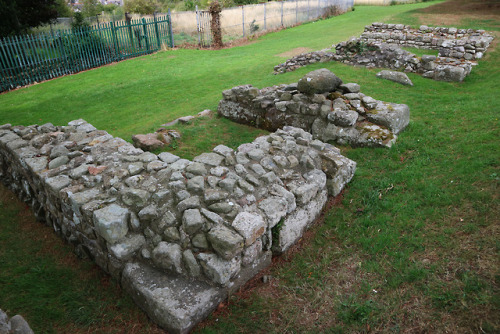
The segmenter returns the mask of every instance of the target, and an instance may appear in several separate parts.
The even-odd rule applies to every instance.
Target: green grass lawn
[[[358,163],[356,175],[342,195],[332,202],[321,223],[314,226],[292,251],[280,257],[266,273],[270,282],[253,281],[253,288],[236,294],[195,331],[203,333],[316,333],[421,332],[494,333],[500,331],[499,209],[500,145],[498,90],[500,86],[500,50],[491,48],[463,83],[435,82],[410,73],[414,88],[375,78],[376,71],[335,63],[317,64],[278,76],[272,75],[273,66],[286,59],[274,55],[300,47],[316,50],[360,34],[364,26],[376,21],[419,25],[418,10],[433,3],[380,7],[363,6],[345,15],[266,35],[247,45],[218,51],[194,50],[172,50],[123,62],[0,95],[0,123],[27,124],[51,122],[60,125],[81,117],[99,128],[128,140],[132,134],[154,130],[162,123],[209,108],[215,110],[223,90],[241,84],[252,84],[260,88],[274,84],[295,82],[307,72],[323,67],[330,69],[346,82],[359,82],[363,93],[385,101],[409,104],[412,120],[392,149],[341,148],[344,154]],[[37,333],[82,332],[152,333],[159,331],[133,304],[116,284],[89,262],[76,260],[68,245],[64,244],[43,225],[35,222],[25,206],[13,200],[9,192],[0,190],[0,307],[10,314],[22,313]],[[233,146],[250,141],[262,131],[213,117],[176,127],[184,135],[174,153],[191,158],[222,142]],[[500,30],[493,22],[464,19],[459,26]]]

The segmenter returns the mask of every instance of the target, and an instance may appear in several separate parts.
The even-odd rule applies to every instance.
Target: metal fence
[[[79,28],[68,30],[60,30],[32,35],[7,37],[0,40],[0,92],[69,74],[75,73],[125,59],[151,53],[160,49],[164,46],[173,47],[173,41],[171,19],[167,16],[153,17],[153,18],[104,23],[96,26]]]
[[[221,16],[221,22],[223,41],[226,42],[257,33],[265,31],[274,30],[283,27],[290,27],[305,22],[317,19],[328,13],[341,13],[346,11],[353,7],[354,0],[290,0],[278,2],[276,1],[253,5],[248,5],[237,7],[223,9]],[[190,11],[188,12],[172,12],[172,25],[175,45],[181,45],[186,43],[193,44],[199,44],[203,46],[209,45],[210,34],[206,31],[205,11]]]

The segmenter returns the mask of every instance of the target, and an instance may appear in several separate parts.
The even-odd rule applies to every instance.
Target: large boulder
[[[301,92],[309,95],[335,91],[342,83],[342,80],[333,73],[327,69],[323,68],[311,72],[307,74],[302,78],[298,82],[297,89]]]
[[[396,71],[383,70],[375,75],[377,76],[377,77],[399,83],[403,85],[413,86],[412,82],[405,73]]]

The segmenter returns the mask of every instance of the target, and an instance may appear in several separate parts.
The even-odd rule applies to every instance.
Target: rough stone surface
[[[396,82],[402,84],[402,85],[413,86],[412,82],[405,73],[401,72],[387,70],[383,70],[378,73],[375,75],[379,78],[380,78]]]
[[[288,126],[298,127],[312,133],[313,138],[323,141],[334,141],[343,145],[348,144],[354,146],[374,146],[391,147],[397,139],[397,134],[403,130],[409,123],[409,109],[407,105],[382,102],[360,93],[358,84],[347,83],[340,85],[338,89],[325,96],[320,94],[312,95],[303,94],[296,90],[290,90],[290,85],[284,85],[265,88],[258,90],[249,85],[235,87],[225,94],[230,99],[224,99],[219,102],[218,113],[239,123],[250,124],[271,131]],[[235,159],[247,163],[247,159],[260,161],[263,157],[259,148],[248,149],[247,155],[243,157],[237,155]],[[248,187],[245,183],[240,182],[240,187],[247,191],[252,192],[252,186]],[[281,142],[271,139],[269,144],[280,146]],[[307,144],[307,140],[301,139],[296,142]],[[290,149],[296,143],[288,143]],[[279,157],[280,164],[287,165]],[[399,126],[387,127],[395,123]],[[322,69],[322,75],[328,70]]]
[[[226,291],[203,282],[187,279],[177,276],[167,275],[144,264],[136,263],[128,263],[123,271],[122,286],[128,291],[136,303],[158,324],[172,333],[187,333],[200,321],[209,315],[227,295]]]
[[[9,320],[7,314],[0,309],[0,334],[34,334],[33,330],[30,327],[26,320],[20,315],[15,315]]]
[[[129,210],[125,208],[119,206],[115,204],[111,204],[111,205],[101,209],[94,211],[94,215],[95,225],[98,233],[107,241],[111,243],[115,243],[125,236],[128,232],[128,228]]]
[[[298,55],[274,67],[275,74],[291,71],[303,66],[317,62],[338,61],[357,66],[389,68],[399,71],[420,73],[424,77],[442,81],[461,81],[470,73],[475,61],[481,58],[493,39],[492,35],[480,30],[465,29],[459,34],[451,33],[455,28],[436,27],[421,29],[415,29],[399,24],[374,23],[370,26],[365,26],[365,32],[358,38],[354,38],[336,45],[329,49]],[[439,50],[439,56],[424,55],[420,58],[409,52],[400,48],[403,46]]]
[[[331,92],[335,90],[341,83],[342,85],[342,80],[330,71],[326,69],[318,69],[307,74],[298,81],[297,88],[298,91],[305,94],[310,94]]]
[[[314,139],[311,134],[299,128],[289,126],[240,146],[236,151],[220,144],[212,152],[201,155],[193,162],[168,153],[154,154],[134,147],[129,143],[95,128],[83,120],[76,120],[65,126],[22,127],[0,126],[0,179],[33,208],[36,218],[46,223],[71,244],[80,255],[88,256],[104,270],[123,283],[136,301],[160,325],[174,332],[185,332],[209,313],[225,296],[245,283],[271,262],[271,249],[280,239],[292,240],[270,230],[302,209],[307,211],[309,221],[318,215],[322,208],[320,204],[311,207],[306,198],[318,203],[318,194],[330,191],[338,193],[354,175],[355,163],[341,155],[335,147]],[[293,85],[288,85],[284,98],[293,104],[303,98],[315,104],[329,102],[327,98],[320,94],[298,97]],[[67,163],[48,170],[51,153],[55,159],[67,157]],[[311,115],[320,111],[314,107],[306,109]],[[29,139],[20,139],[21,131],[29,135]],[[259,92],[255,89],[248,93],[257,98]],[[313,188],[309,195],[299,190]]]

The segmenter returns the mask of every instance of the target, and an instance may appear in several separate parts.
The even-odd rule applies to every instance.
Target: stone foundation
[[[409,124],[409,109],[407,105],[390,103],[377,100],[360,92],[360,85],[353,83],[345,84],[331,72],[325,69],[319,69],[306,75],[296,84],[284,85],[265,88],[260,90],[250,85],[235,87],[223,92],[223,100],[219,101],[218,111],[221,115],[237,122],[251,125],[271,131],[287,126],[297,127],[311,133],[313,137],[322,141],[333,141],[343,145],[379,147],[391,147],[397,139],[397,134]],[[309,89],[318,81],[328,82],[333,79],[334,84],[322,86],[316,90]]]
[[[461,82],[469,74],[475,64],[474,60],[481,58],[494,38],[483,31],[479,31],[450,28],[431,28],[423,26],[418,30],[401,25],[374,23],[372,26],[367,26],[360,38],[354,38],[333,46],[333,48],[299,55],[290,59],[285,62],[274,67],[275,74],[288,72],[307,65],[319,62],[338,61],[351,65],[372,68],[387,68],[420,74],[424,77],[440,81],[450,81]],[[400,48],[404,46],[439,50],[439,56],[429,55],[418,57],[414,54]]]
[[[483,30],[462,29],[443,27],[430,27],[423,25],[416,29],[406,25],[398,24],[372,23],[372,25],[366,27],[360,38],[367,42],[379,42],[423,49],[432,49],[439,50],[439,56],[467,60],[476,60],[482,58],[494,37]]]
[[[64,126],[43,125],[23,126],[0,125],[0,176],[2,181],[33,209],[37,218],[53,227],[58,234],[74,246],[77,253],[90,258],[104,270],[121,281],[123,286],[154,321],[171,332],[184,333],[205,317],[229,294],[270,264],[272,252],[280,253],[288,249],[321,212],[329,194],[336,196],[353,176],[356,164],[340,154],[338,149],[313,138],[311,134],[297,128],[287,127],[243,145],[236,150],[219,144],[212,152],[201,154],[190,161],[166,152],[156,155],[134,147],[129,143],[97,129],[83,120],[75,120]]]

